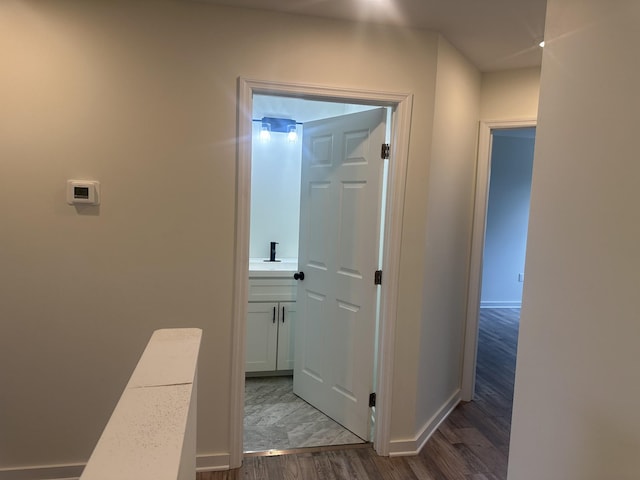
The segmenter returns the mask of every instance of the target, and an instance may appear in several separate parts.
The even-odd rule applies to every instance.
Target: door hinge
[[[370,393],[369,398],[369,408],[377,406],[376,405],[376,393]]]
[[[374,284],[377,285],[381,285],[382,283],[382,270],[376,270],[374,276]]]
[[[389,159],[390,157],[390,144],[382,144],[381,153],[381,158],[384,159]]]

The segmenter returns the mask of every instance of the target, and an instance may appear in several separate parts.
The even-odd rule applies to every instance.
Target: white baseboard
[[[215,471],[222,471],[230,469],[230,453],[219,453],[221,454],[198,455],[196,459],[196,472]]]
[[[461,390],[457,389],[454,393],[423,426],[418,434],[413,439],[399,440],[392,440],[390,443],[390,456],[409,456],[418,454],[432,435],[455,408],[461,400]]]
[[[80,464],[56,465],[41,466],[0,469],[0,479],[5,480],[25,480],[46,479],[57,480],[78,479],[84,469],[86,464]]]
[[[480,308],[521,308],[521,301],[481,301]]]
[[[86,463],[79,464],[57,465],[0,469],[0,480],[77,480],[81,475]],[[229,470],[230,456],[227,452],[226,454],[198,455],[196,459],[196,472]]]

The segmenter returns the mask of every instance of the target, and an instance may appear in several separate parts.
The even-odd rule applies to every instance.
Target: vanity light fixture
[[[259,135],[260,141],[269,141],[271,138],[271,134],[275,132],[280,133],[286,133],[288,142],[296,143],[298,137],[297,132],[297,122],[292,119],[272,117],[264,117],[261,119],[254,119],[253,122],[261,122],[261,129]]]

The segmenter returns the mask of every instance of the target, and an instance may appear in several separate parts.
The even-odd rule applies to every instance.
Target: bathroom
[[[251,188],[249,297],[249,310],[247,318],[244,447],[245,452],[289,449],[312,446],[360,443],[364,441],[329,418],[295,395],[292,390],[297,284],[294,274],[298,273],[298,256],[300,221],[301,170],[304,123],[377,108],[373,106],[326,102],[280,96],[254,95],[253,100],[253,122]]]

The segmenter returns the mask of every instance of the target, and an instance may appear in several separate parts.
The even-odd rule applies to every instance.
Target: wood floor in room
[[[379,457],[369,445],[362,447],[343,447],[301,451],[291,454],[275,456],[245,456],[243,466],[239,469],[223,472],[205,472],[197,474],[197,480],[277,480],[281,479],[322,480],[498,480],[506,479],[517,338],[520,309],[481,309],[476,395],[475,401],[460,404],[427,443],[419,455],[407,457]]]

